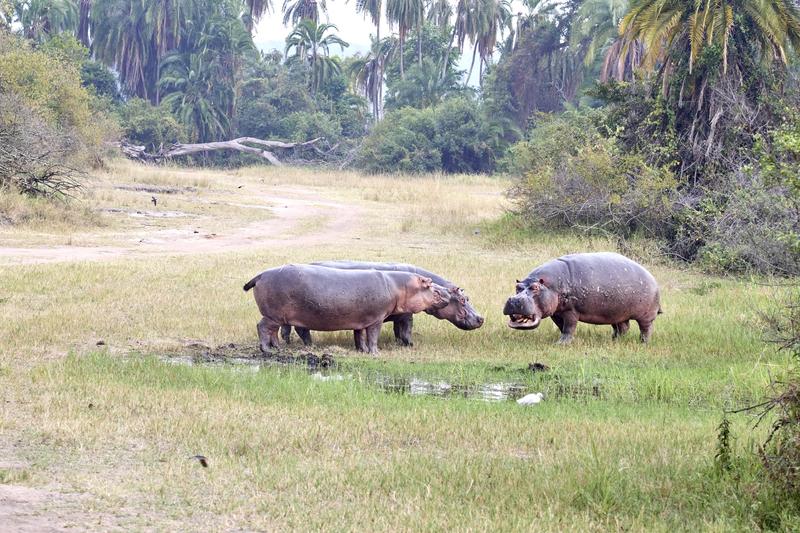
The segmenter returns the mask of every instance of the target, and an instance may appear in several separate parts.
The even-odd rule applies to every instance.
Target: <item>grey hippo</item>
[[[446,320],[462,330],[473,330],[481,327],[485,320],[472,306],[464,290],[448,280],[436,274],[414,265],[402,263],[369,262],[355,261],[324,261],[311,264],[315,265],[347,270],[358,269],[370,269],[388,272],[409,272],[429,278],[435,283],[448,289],[450,293],[449,303],[443,308],[426,311],[431,315],[440,320]],[[400,344],[407,346],[413,346],[412,337],[413,317],[411,313],[389,315],[385,320],[393,322],[393,326],[395,337]],[[307,328],[295,327],[296,331],[306,346],[312,343],[310,332]],[[281,334],[286,342],[290,342],[291,326],[284,325],[281,329]]]
[[[649,271],[631,259],[615,253],[603,252],[566,255],[547,262],[536,268],[522,281],[517,281],[516,294],[507,300],[503,313],[510,317],[508,324],[512,329],[531,330],[537,328],[543,318],[551,317],[561,332],[559,343],[568,344],[573,338],[578,322],[613,326],[613,339],[623,335],[629,330],[629,321],[634,320],[639,324],[641,342],[647,342],[651,336],[654,320],[661,310],[658,284]]]
[[[278,346],[278,330],[283,324],[320,331],[354,330],[356,349],[377,354],[377,342],[383,321],[390,315],[415,313],[443,308],[450,302],[450,291],[432,282],[430,278],[407,272],[386,272],[374,270],[344,270],[315,265],[301,265],[289,264],[262,272],[244,285],[245,292],[253,288],[255,300],[263,317],[257,327],[261,350],[265,352]]]

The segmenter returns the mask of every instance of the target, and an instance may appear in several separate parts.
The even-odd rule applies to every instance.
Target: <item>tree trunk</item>
[[[404,66],[404,35],[401,31],[399,40],[400,50],[400,67],[401,79],[405,81]]]
[[[267,148],[290,149],[307,146],[312,146],[323,138],[318,138],[302,143],[288,143],[280,141],[271,141],[248,137],[243,137],[227,141],[187,144],[179,143],[175,144],[167,150],[153,154],[147,153],[144,146],[137,146],[123,141],[119,143],[112,143],[120,148],[124,155],[130,158],[145,161],[157,161],[174,157],[219,150],[233,150],[253,154],[265,159],[274,165],[281,166],[282,164],[272,152],[265,149],[249,146],[243,143],[257,144]]]
[[[450,42],[445,53],[445,55],[442,68],[441,79],[444,79],[446,75],[448,64],[449,66],[449,57],[456,35],[456,27],[454,24],[453,30],[451,36]]]
[[[422,64],[422,18],[424,17],[423,8],[423,3],[422,1],[418,2],[420,7],[418,15],[417,26],[418,52],[418,63],[421,68]]]
[[[471,78],[471,73],[472,75],[475,60],[477,53],[478,42],[477,37],[473,48],[473,54],[471,64],[469,71],[468,76],[465,83],[465,87],[467,87]]]

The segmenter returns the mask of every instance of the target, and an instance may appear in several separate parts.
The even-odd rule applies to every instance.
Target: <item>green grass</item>
[[[753,452],[768,428],[751,429],[753,419],[746,414],[732,417],[735,472],[726,475],[714,468],[715,435],[723,410],[756,403],[765,395],[771,378],[781,377],[789,360],[763,343],[758,314],[774,302],[778,291],[762,283],[708,276],[647,254],[646,242],[636,249],[661,284],[663,309],[650,345],[639,345],[636,325],[622,342],[611,341],[611,328],[580,324],[572,346],[556,346],[557,333],[549,320],[534,332],[511,331],[500,311],[515,282],[539,263],[564,253],[615,248],[609,241],[525,230],[503,212],[501,180],[466,177],[389,178],[262,168],[228,174],[164,171],[143,182],[141,170],[131,170],[135,183],[197,183],[199,201],[220,185],[242,182],[249,188],[303,188],[358,208],[365,222],[347,229],[335,240],[308,246],[289,240],[247,251],[221,254],[129,256],[117,260],[0,267],[0,452],[10,439],[23,470],[0,469],[0,481],[83,493],[96,511],[114,515],[126,529],[389,530],[709,530],[798,529],[800,513],[769,492]],[[415,319],[414,348],[397,347],[385,327],[377,359],[353,352],[351,333],[315,333],[315,352],[332,354],[342,381],[319,381],[304,367],[190,366],[170,363],[171,356],[203,352],[193,342],[230,355],[255,355],[257,308],[240,286],[261,269],[284,263],[339,258],[409,261],[458,281],[487,320],[483,328],[467,333],[423,315]],[[473,388],[485,383],[514,383],[547,396],[541,405],[525,408],[511,401],[492,403],[452,395],[446,399],[389,392],[376,381],[403,382],[411,378]],[[313,216],[294,227],[299,237],[333,222]],[[438,211],[421,189],[454,203]],[[527,372],[532,361],[548,365],[548,373]],[[209,458],[207,470],[189,458],[197,453]],[[91,238],[105,240],[112,229],[100,229]],[[232,225],[239,213],[220,214]]]

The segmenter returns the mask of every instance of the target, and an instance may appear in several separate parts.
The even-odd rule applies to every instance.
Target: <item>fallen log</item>
[[[134,145],[124,140],[113,144],[119,148],[129,158],[144,161],[155,161],[203,152],[222,150],[233,150],[258,156],[277,166],[282,166],[281,162],[272,151],[265,149],[291,149],[312,146],[323,138],[317,138],[301,143],[289,143],[281,141],[266,140],[250,137],[241,137],[233,140],[202,143],[175,143],[167,149],[161,148],[155,153],[148,153],[145,146]],[[258,145],[265,148],[254,147],[250,145]]]

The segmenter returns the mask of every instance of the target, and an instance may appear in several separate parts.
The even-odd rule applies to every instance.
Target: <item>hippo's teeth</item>
[[[527,326],[535,323],[535,318],[529,315],[511,314],[509,324],[513,327]]]

